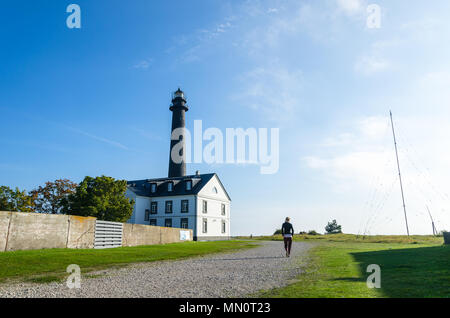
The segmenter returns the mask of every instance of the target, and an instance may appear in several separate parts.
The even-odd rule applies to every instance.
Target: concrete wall
[[[124,224],[123,233],[122,246],[133,246],[146,245],[163,244],[180,242],[180,232],[184,229],[174,228],[169,228],[152,226],[137,224]],[[193,235],[192,230],[184,230],[186,231],[190,231],[190,240],[193,240]]]
[[[96,219],[97,218],[91,217],[69,216],[69,220],[70,224],[69,228],[67,248],[83,248],[81,249],[90,248],[94,248],[95,229]]]
[[[0,212],[0,251],[5,251],[9,229],[10,220],[11,216],[11,212]]]
[[[84,217],[64,215],[58,215],[34,213],[0,212],[0,251],[28,250],[33,249],[64,248],[94,248],[94,243],[96,218],[92,217]],[[124,224],[123,237],[123,246],[131,246],[160,244],[180,242],[180,229],[174,228],[164,228],[144,225],[128,224]],[[190,232],[190,240],[193,240],[192,229]]]
[[[94,243],[95,223],[96,218],[86,217],[32,213],[6,212],[0,212],[0,251],[7,251],[37,249],[52,248],[93,248]]]
[[[65,215],[56,215],[32,213],[20,213],[12,212],[10,220],[9,231],[6,251],[23,250],[49,248],[67,248],[67,241],[69,225],[69,216]]]

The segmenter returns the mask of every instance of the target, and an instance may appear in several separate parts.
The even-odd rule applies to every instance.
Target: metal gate
[[[122,245],[123,225],[122,223],[105,221],[96,220],[95,235],[94,248],[99,249],[121,247]]]

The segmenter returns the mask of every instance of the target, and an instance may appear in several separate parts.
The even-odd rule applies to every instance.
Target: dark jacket
[[[286,222],[282,224],[282,229],[281,227],[282,235],[286,234],[290,234],[294,235],[294,230],[292,224],[288,222]]]

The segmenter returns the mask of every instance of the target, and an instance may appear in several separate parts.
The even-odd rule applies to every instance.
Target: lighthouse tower
[[[186,176],[186,171],[185,142],[184,133],[181,135],[179,140],[171,140],[170,146],[169,161],[169,169],[168,176],[169,178],[180,177]],[[183,90],[182,92],[179,87],[178,90],[173,93],[172,100],[172,104],[169,109],[172,111],[172,127],[171,132],[179,128],[185,128],[185,113],[190,108],[186,105],[186,101]],[[172,151],[177,144],[181,143],[181,148],[179,144],[176,149],[180,149],[179,155],[180,155],[182,159],[181,162],[174,162],[172,155]]]

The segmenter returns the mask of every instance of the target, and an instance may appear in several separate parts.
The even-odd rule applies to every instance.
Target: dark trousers
[[[285,249],[288,253],[289,254],[290,254],[292,245],[292,237],[284,237],[284,245]]]

